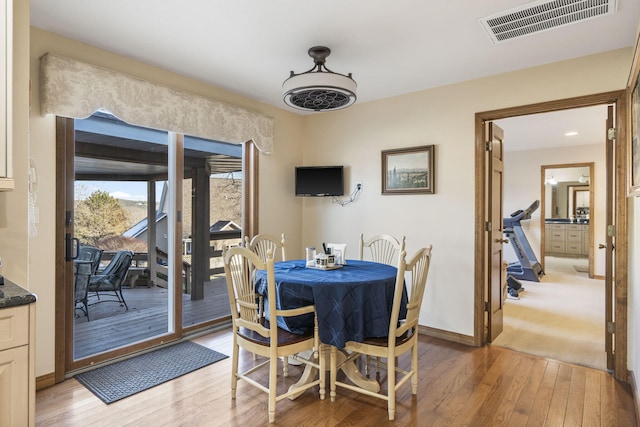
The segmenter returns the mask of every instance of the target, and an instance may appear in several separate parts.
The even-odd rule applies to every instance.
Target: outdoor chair
[[[128,310],[128,307],[124,299],[122,292],[122,285],[126,277],[132,261],[133,256],[133,252],[126,250],[121,250],[116,253],[111,261],[101,273],[92,276],[89,282],[89,292],[93,292],[99,301],[93,303],[104,302],[118,302]],[[116,299],[109,299],[105,300],[100,298],[100,295],[105,293],[111,295],[115,295]]]
[[[90,279],[92,275],[92,263],[88,260],[81,260],[78,262],[74,262],[74,296],[75,310],[81,310],[86,316],[89,322],[88,305],[88,287]]]
[[[315,312],[315,306],[311,305],[289,310],[276,309],[276,288],[274,274],[274,262],[272,252],[268,252],[266,262],[262,260],[257,254],[245,247],[232,247],[225,251],[223,258],[232,318],[233,340],[231,389],[231,398],[236,399],[237,380],[242,380],[268,394],[268,415],[270,424],[275,421],[276,402],[290,396],[296,395],[319,384],[320,390],[320,398],[325,399],[324,375],[319,375],[320,378],[277,395],[278,377],[277,379],[279,357],[289,357],[306,350],[313,350],[313,356],[308,359],[296,358],[302,363],[325,372],[324,356],[319,350],[320,343],[316,318],[313,328],[303,335],[293,334],[277,326],[277,317],[297,316]],[[255,274],[256,270],[266,270],[267,274],[268,295],[274,296],[268,299],[268,314],[267,319],[259,313],[258,298],[255,288]],[[239,372],[239,356],[240,348],[266,358],[263,362],[253,364],[246,370]],[[269,378],[266,386],[251,374],[265,365],[269,367]]]
[[[428,246],[419,250],[407,263],[405,260],[406,252],[402,251],[400,256],[393,300],[393,305],[387,337],[365,338],[362,342],[348,341],[345,345],[344,350],[351,352],[344,362],[337,366],[337,347],[331,347],[330,372],[330,390],[331,402],[335,401],[336,391],[336,386],[379,398],[387,401],[389,420],[394,420],[396,403],[396,390],[410,379],[412,387],[412,394],[417,395],[418,377],[418,320],[430,264],[432,247]],[[354,384],[337,380],[337,371],[346,363],[359,357],[363,355],[378,357],[379,365],[387,366],[387,393],[369,391]],[[409,297],[406,308],[407,313],[404,319],[400,319],[400,307],[405,285],[405,272],[410,272],[411,282],[408,293]],[[411,350],[411,366],[408,370],[400,369],[397,365],[397,357]],[[380,367],[375,374],[380,375]],[[380,362],[384,358],[386,362]],[[395,377],[399,374],[399,380]]]
[[[87,246],[83,245],[79,249],[78,260],[87,261],[91,261],[91,274],[97,274],[100,264],[101,257],[104,250],[91,246]]]

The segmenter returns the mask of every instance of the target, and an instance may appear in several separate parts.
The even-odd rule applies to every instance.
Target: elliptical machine
[[[507,275],[517,279],[539,282],[544,273],[542,267],[538,261],[527,239],[521,226],[521,221],[530,219],[532,213],[536,211],[540,204],[540,200],[535,200],[529,207],[524,210],[518,210],[514,212],[507,218],[503,218],[503,231],[505,235],[509,240],[519,260],[509,264],[507,268]]]

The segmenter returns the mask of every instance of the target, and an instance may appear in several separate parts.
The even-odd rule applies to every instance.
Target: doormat
[[[77,380],[107,404],[111,403],[145,390],[229,357],[216,351],[190,341],[186,341],[163,348],[73,376]]]

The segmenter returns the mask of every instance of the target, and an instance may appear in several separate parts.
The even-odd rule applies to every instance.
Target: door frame
[[[487,169],[485,158],[485,145],[484,124],[490,121],[518,116],[613,103],[616,107],[616,127],[615,154],[618,166],[615,172],[616,183],[614,196],[615,212],[615,232],[616,252],[614,270],[615,314],[614,375],[619,380],[628,381],[627,360],[627,260],[628,253],[627,232],[627,191],[626,187],[627,177],[627,98],[625,90],[616,91],[514,107],[476,113],[475,118],[475,239],[474,310],[474,344],[482,347],[485,343],[486,311],[487,303],[484,298],[488,291],[486,250],[488,234],[485,228],[486,214],[488,212]]]
[[[544,219],[546,210],[546,198],[545,171],[548,169],[561,169],[566,168],[589,167],[590,171],[590,180],[594,175],[594,170],[595,166],[594,162],[579,162],[577,163],[555,164],[547,164],[541,165],[541,192],[540,209],[542,213],[541,217],[540,232],[540,263],[544,272],[545,266],[545,261],[546,251],[545,247],[546,237],[546,232]],[[588,263],[588,277],[594,278],[595,251],[593,250],[594,236],[594,222],[589,220],[589,244]],[[592,216],[594,211],[594,186],[589,184],[589,208]],[[596,277],[599,279],[604,277]]]
[[[71,362],[72,346],[69,337],[73,337],[73,287],[69,278],[73,276],[72,264],[64,261],[66,248],[65,241],[66,225],[66,211],[70,209],[66,204],[66,194],[73,194],[75,177],[68,165],[73,164],[75,153],[74,145],[75,137],[75,127],[73,118],[56,117],[56,203],[55,212],[56,216],[55,261],[55,348],[53,382],[58,383],[64,381],[69,373],[75,371],[120,357],[183,338],[188,335],[206,330],[207,328],[218,327],[219,323],[209,322],[193,327],[183,327],[182,322],[182,308],[180,303],[171,308],[172,314],[180,328],[162,335],[126,347],[95,355],[90,358]],[[259,168],[258,164],[259,152],[251,139],[242,144],[243,166],[243,229],[258,231],[258,178]],[[183,145],[183,134],[172,134],[179,148],[170,162],[176,163],[176,176],[184,176]],[[174,292],[180,296],[182,275],[180,269],[174,267]],[[175,211],[182,205],[182,192],[178,192],[173,203]],[[180,245],[174,245],[174,259],[178,260],[182,258]],[[181,234],[176,226],[173,238],[180,242]],[[181,217],[176,212],[176,218]]]

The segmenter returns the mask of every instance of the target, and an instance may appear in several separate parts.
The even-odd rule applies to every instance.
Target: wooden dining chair
[[[405,261],[406,251],[401,252],[396,280],[393,303],[388,336],[381,338],[365,338],[363,342],[348,341],[343,349],[350,353],[345,361],[337,366],[337,347],[331,347],[330,371],[330,392],[331,402],[335,401],[337,386],[382,399],[388,401],[388,410],[389,420],[394,420],[396,403],[396,390],[410,379],[412,387],[412,394],[417,395],[418,375],[418,320],[430,264],[432,247],[429,246],[418,251],[409,261]],[[361,355],[368,355],[387,360],[379,365],[386,366],[387,376],[387,388],[386,393],[370,391],[353,384],[337,380],[337,371],[346,363]],[[406,315],[403,319],[399,318],[400,308],[402,298],[406,272],[411,272],[411,281]],[[411,350],[411,367],[407,370],[397,367],[397,357]]]
[[[276,258],[276,254],[279,250],[281,254],[281,259],[278,261],[286,261],[285,238],[285,234],[283,233],[280,239],[272,235],[266,234],[256,234],[250,241],[247,235],[245,238],[245,246],[257,254],[264,261],[266,261],[268,251],[271,250],[274,255],[274,259]]]
[[[370,260],[376,262],[396,266],[398,262],[398,258],[400,254],[405,248],[405,237],[404,235],[400,241],[391,235],[376,235],[367,240],[364,239],[364,234],[360,234],[359,251],[360,260],[364,260],[365,247],[369,249]]]
[[[400,254],[405,250],[405,237],[404,235],[400,241],[393,236],[384,234],[374,236],[367,240],[364,239],[364,234],[361,234],[359,244],[359,259],[364,261],[365,248],[368,248],[368,252],[370,256],[370,260],[376,262],[394,266],[398,264]],[[369,374],[370,356],[367,355],[365,365],[365,374]]]
[[[320,343],[318,333],[317,318],[313,328],[302,335],[293,334],[277,326],[277,317],[297,316],[303,314],[316,312],[313,305],[286,310],[277,309],[273,253],[269,250],[265,262],[256,253],[245,247],[231,247],[225,251],[223,258],[232,318],[233,340],[232,371],[231,391],[232,399],[236,399],[237,380],[243,380],[268,394],[268,415],[270,423],[275,421],[276,403],[284,398],[298,394],[318,384],[321,400],[325,395],[325,375],[320,375],[316,380],[279,394],[277,392],[278,361],[280,357],[291,357],[305,350],[314,350],[310,359],[296,358],[301,362],[325,373],[325,359],[319,350]],[[255,290],[255,274],[256,270],[267,270],[267,295],[273,295],[267,301],[269,310],[266,318],[259,313],[258,296]],[[238,361],[240,348],[267,359],[239,373]],[[265,365],[269,366],[269,378],[267,387],[255,379],[250,375]]]

